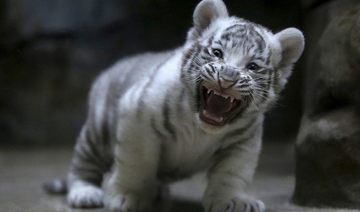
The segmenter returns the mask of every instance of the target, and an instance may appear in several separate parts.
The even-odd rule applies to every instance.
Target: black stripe
[[[148,89],[150,87],[154,80],[157,74],[161,68],[174,54],[175,53],[173,53],[168,56],[170,57],[168,57],[156,66],[151,76],[150,77],[149,81],[142,87],[142,90],[140,95],[138,104],[137,117],[139,117],[142,115],[143,107],[145,106],[143,98],[147,95]]]
[[[187,62],[186,65],[191,65],[195,59],[196,62],[198,58],[197,59],[198,55],[198,52],[191,52],[190,56],[186,62]]]
[[[77,173],[75,170],[71,170],[74,175],[82,180],[92,184],[99,187],[101,186],[101,182],[103,181],[103,175],[102,173],[86,172],[81,172],[79,169]]]
[[[85,151],[82,149],[75,148],[74,157],[74,158],[78,158],[82,160],[83,162],[90,163],[97,163],[97,162],[90,154],[89,156],[89,152]]]
[[[104,122],[101,126],[100,132],[101,134],[96,133],[95,125],[91,125],[91,130],[94,137],[93,140],[88,140],[87,143],[91,145],[95,145],[93,147],[95,151],[96,149],[98,160],[100,162],[97,163],[103,171],[105,171],[109,170],[113,162],[113,153],[111,149],[110,137],[110,133],[109,129],[108,124],[105,120]]]
[[[95,172],[102,173],[102,170],[97,166],[92,165],[94,164],[89,164],[92,166],[86,166],[83,164],[73,163],[71,167],[71,171],[75,173],[77,172],[80,173],[84,173],[86,172],[93,173]]]
[[[151,120],[151,127],[155,133],[160,139],[163,143],[164,142],[166,141],[166,137],[157,127],[155,122],[155,118],[153,117]]]
[[[200,69],[201,68],[197,65],[193,63],[191,63],[189,68],[188,71],[189,75],[190,74],[194,72],[198,72]]]
[[[199,57],[199,53],[197,52],[195,53],[194,53],[192,57],[189,61],[190,66],[200,67],[202,64],[200,64],[201,60],[200,62],[198,55]]]
[[[233,32],[234,33],[234,37],[238,39],[241,39],[246,36],[246,28],[244,27],[242,28],[240,28]]]
[[[269,50],[267,56],[266,61],[266,65],[269,65],[270,63],[270,59],[272,55],[272,51]]]
[[[245,30],[245,26],[241,24],[235,24],[225,29],[224,32],[226,32],[230,31],[235,28],[240,28],[236,30],[239,30],[244,31]]]
[[[110,133],[107,121],[103,121],[102,125],[101,126],[101,132],[100,132],[101,134],[100,139],[102,140],[102,144],[107,147],[110,146]]]
[[[118,110],[117,110],[113,108],[117,108],[118,101],[114,101],[120,99],[124,92],[119,92],[126,90],[127,83],[124,83],[124,79],[128,79],[131,76],[132,72],[130,71],[132,67],[127,67],[129,68],[123,70],[122,72],[125,75],[121,77],[122,82],[121,83],[117,81],[113,80],[110,80],[108,88],[106,92],[106,100],[105,107],[103,108],[109,109],[104,112],[103,116],[105,120],[101,120],[103,121],[103,123],[106,121],[111,124],[111,125],[116,126],[118,121]],[[112,130],[109,131],[113,131],[110,133],[116,133]],[[120,91],[118,92],[113,92],[115,91]]]
[[[210,68],[207,66],[204,67],[204,68],[206,72],[210,75],[212,74]]]
[[[214,36],[215,33],[214,32],[208,41],[208,46],[209,48],[212,44],[214,39],[215,34]]]
[[[243,84],[236,86],[236,88],[244,88],[249,87],[249,84]]]
[[[232,33],[226,33],[221,35],[221,39],[225,41],[229,41],[231,38]]]
[[[233,39],[232,49],[233,48],[235,48],[239,43],[234,41]]]
[[[268,76],[268,80],[264,79],[260,85],[262,88],[263,89],[260,98],[261,96],[262,101],[259,103],[261,104],[265,102],[268,96],[269,92],[270,86],[272,83],[272,73],[268,72],[267,71]]]
[[[257,43],[258,47],[260,50],[260,52],[263,52],[265,48],[265,46],[266,44],[264,39],[261,34],[259,34],[255,29],[254,31],[257,36],[254,37],[258,38],[254,41]]]
[[[230,125],[231,124],[235,122],[239,119],[243,118],[244,112],[245,111],[247,110],[250,105],[249,95],[252,95],[247,93],[243,93],[243,96],[245,105],[241,110],[240,112],[239,112],[233,117],[228,121]]]
[[[77,177],[88,182],[90,182],[95,185],[98,186],[100,186],[101,182],[102,182],[104,170],[101,169],[101,167],[94,166],[92,167],[84,167],[80,165],[82,164],[72,163],[70,168],[70,172],[74,174]]]
[[[222,46],[223,46],[223,44],[221,40],[217,40],[213,42],[216,43]]]
[[[201,96],[200,91],[200,87],[203,82],[204,81],[197,81],[196,84],[196,89],[195,93],[196,92],[194,101],[195,105],[192,107],[193,111],[193,112],[197,112],[199,110],[200,106]]]
[[[247,78],[243,79],[240,81],[239,80],[239,84],[247,83],[251,81],[250,78]]]
[[[216,73],[216,71],[214,67],[213,68],[213,64],[209,64],[209,65],[211,68],[213,73]]]
[[[92,132],[89,131],[91,130],[86,130],[86,138],[87,142],[86,142],[88,149],[93,157],[101,163],[103,158],[100,152],[99,151],[98,145],[96,144],[93,135],[92,137]]]
[[[253,118],[242,128],[238,129],[237,129],[231,132],[230,132],[225,135],[220,139],[220,143],[225,142],[227,140],[229,140],[235,137],[239,136],[243,134],[256,123],[257,117]]]
[[[187,75],[188,74],[190,74],[195,71],[193,69],[197,70],[198,66],[200,66],[198,59],[198,50],[199,50],[197,46],[193,46],[196,48],[196,52],[195,50],[189,50],[193,53],[191,53],[191,57],[189,57],[187,61],[183,61],[184,63],[182,68],[186,68],[184,67],[189,66],[186,70]],[[183,74],[185,73],[183,70],[181,74]]]
[[[254,59],[259,60],[260,60],[265,62],[265,58],[261,56],[259,56]]]
[[[197,51],[197,44],[194,43],[190,48],[185,54],[183,54],[181,66],[181,78],[182,80],[186,80],[186,74],[189,73],[189,69],[185,69],[185,68],[190,61],[189,60],[192,56],[193,58],[193,51],[194,53],[196,49]]]
[[[93,136],[92,136],[90,131],[84,127],[81,132],[80,136],[77,143],[75,147],[75,154],[76,154],[81,157],[83,161],[90,161],[95,164],[101,167],[102,166],[104,162],[102,160],[103,158],[99,152],[98,149],[94,143]]]
[[[214,81],[215,79],[215,77],[213,75],[214,72],[212,72],[213,70],[213,68],[211,65],[209,69],[209,66],[205,66],[204,68],[210,77],[211,79],[212,77]],[[210,70],[211,68],[212,70]]]
[[[202,75],[202,78],[203,76],[206,80],[210,81],[213,81],[213,79],[212,79],[206,75]]]
[[[208,50],[208,48],[202,48],[202,50],[201,51],[205,54],[210,55],[211,54]]]
[[[200,56],[202,60],[207,61],[209,61],[213,58],[210,56],[206,55],[202,55]]]
[[[168,92],[164,100],[163,113],[164,120],[163,121],[163,125],[164,127],[169,133],[173,138],[175,140],[176,140],[176,136],[175,132],[174,127],[170,121],[170,109],[169,100],[170,92]]]
[[[186,92],[184,87],[182,87],[181,90],[177,103],[177,113],[178,115],[182,115],[183,111],[183,101],[184,101]]]
[[[193,54],[192,50],[194,45],[189,49],[191,50],[189,50],[185,53],[183,54],[182,61],[182,66],[185,66],[187,62],[193,55],[192,52]]]
[[[251,131],[253,132],[248,136],[242,139],[240,139],[242,140],[237,143],[242,143],[247,141],[253,138],[254,138],[255,134],[256,134],[257,130],[253,130],[255,131]]]

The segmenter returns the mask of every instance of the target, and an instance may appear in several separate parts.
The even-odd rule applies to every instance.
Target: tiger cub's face
[[[234,124],[239,120],[251,114],[264,113],[275,102],[279,93],[283,88],[291,72],[292,66],[299,58],[304,48],[304,39],[302,34],[299,30],[292,28],[286,29],[274,35],[264,27],[236,17],[229,17],[224,3],[220,0],[203,0],[197,7],[194,14],[194,27],[189,31],[183,57],[181,79],[193,96],[193,105],[194,115],[198,118],[200,126],[208,132],[218,132],[227,125]]]

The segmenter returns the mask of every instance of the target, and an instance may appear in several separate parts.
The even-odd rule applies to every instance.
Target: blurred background
[[[187,31],[192,25],[192,14],[199,1],[195,0],[75,0],[0,0],[0,146],[13,147],[27,147],[72,146],[87,115],[87,97],[91,84],[99,73],[121,58],[147,51],[160,51],[177,47],[184,43]],[[288,27],[295,27],[302,29],[306,9],[323,1],[298,0],[224,0],[231,15],[235,15],[263,25],[276,32]],[[277,105],[267,116],[265,127],[265,139],[281,142],[292,141],[298,130],[302,109],[302,91],[304,74],[302,59],[297,65],[292,76]]]
[[[40,189],[42,183],[51,179],[65,176],[70,162],[72,149],[87,114],[87,97],[92,83],[99,74],[118,60],[141,52],[166,50],[181,46],[185,41],[187,31],[192,25],[192,13],[200,0],[0,0],[0,194],[0,211],[36,211],[41,212],[58,211],[71,212],[65,202],[65,197],[60,198],[47,195]],[[296,27],[304,32],[306,42],[305,51],[298,62],[277,106],[268,113],[265,123],[264,144],[254,185],[250,192],[265,202],[269,212],[352,212],[359,211],[360,141],[360,0],[223,0],[227,6],[230,14],[264,25],[275,33],[289,27]],[[174,185],[170,188],[172,196],[184,200],[179,207],[175,204],[174,211],[202,212],[200,201],[206,184],[204,178],[197,178]],[[312,207],[328,207],[355,208],[358,210],[312,209]],[[291,197],[296,204],[308,206],[304,208],[291,204]],[[93,212],[104,212],[100,209]]]

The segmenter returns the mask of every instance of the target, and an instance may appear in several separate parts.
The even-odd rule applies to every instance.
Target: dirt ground
[[[42,149],[20,150],[12,149],[0,150],[0,212],[104,212],[104,209],[94,209],[76,210],[69,208],[66,204],[64,196],[55,196],[44,193],[42,189],[42,184],[47,181],[58,178],[65,178],[72,153],[72,149],[61,148],[59,149]],[[263,201],[267,207],[267,212],[354,212],[357,210],[315,209],[296,206],[290,203],[295,181],[294,174],[294,145],[282,144],[264,141],[264,146],[259,165],[254,182],[250,190],[252,194]],[[200,174],[188,180],[171,185],[170,189],[171,197],[171,204],[162,206],[166,211],[179,212],[202,212],[201,200],[206,184],[205,176]]]

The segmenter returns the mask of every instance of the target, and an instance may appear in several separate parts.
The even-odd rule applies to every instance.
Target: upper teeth
[[[208,89],[207,94],[209,94],[213,91],[214,94],[222,97],[226,99],[228,99],[230,96],[230,102],[232,103],[233,102],[235,98],[232,96],[224,94],[222,94],[214,90],[207,88]]]

